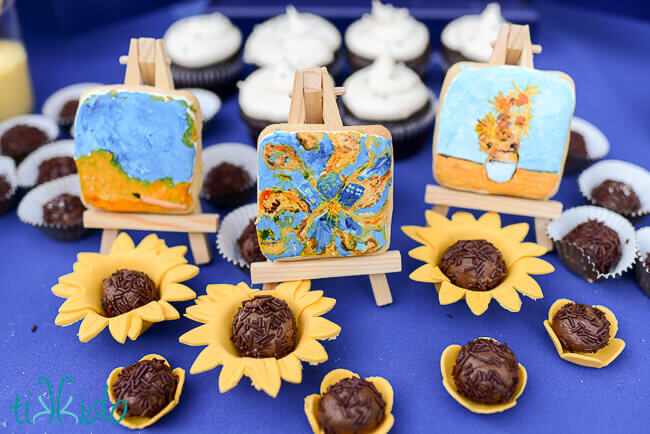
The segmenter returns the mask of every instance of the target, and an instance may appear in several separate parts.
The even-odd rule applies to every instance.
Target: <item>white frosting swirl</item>
[[[242,36],[240,30],[232,24],[227,17],[219,13],[191,16],[177,21],[170,26],[164,36],[164,40],[167,53],[174,63],[184,67],[194,68],[209,65],[226,59],[236,53],[242,42]]]
[[[373,0],[371,14],[364,14],[361,18],[350,25],[345,34],[345,44],[355,54],[368,59],[375,59],[382,55],[387,55],[398,61],[407,61],[415,59],[424,52],[429,43],[429,33],[427,27],[422,23],[414,19],[406,8],[396,8],[389,4],[383,4],[377,0]]]
[[[292,89],[295,71],[283,63],[260,68],[251,73],[245,80],[238,83],[239,91],[238,99],[240,108],[246,115],[255,119],[266,120],[272,122],[287,122],[291,101],[289,96]]]
[[[255,26],[244,46],[244,61],[259,66],[264,66],[283,62],[287,62],[298,69],[317,66],[324,66],[332,62],[341,43],[341,37],[335,26],[323,18],[309,13],[300,13],[292,6],[288,6],[285,14],[274,17],[260,24]]]
[[[343,97],[343,102],[353,115],[364,120],[388,121],[405,119],[424,107],[430,96],[429,91],[416,72],[386,56],[381,56],[370,65],[352,74],[344,83],[346,91]]]
[[[443,30],[441,36],[442,43],[448,48],[459,52],[465,57],[472,60],[483,62],[487,62],[493,50],[492,45],[498,36],[499,31],[501,26],[504,22],[501,12],[500,7],[498,3],[490,3],[480,15],[468,15],[460,17],[450,22]]]

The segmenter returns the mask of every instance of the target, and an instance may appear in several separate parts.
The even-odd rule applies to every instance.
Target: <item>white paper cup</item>
[[[191,92],[198,100],[202,115],[204,124],[206,124],[212,120],[220,110],[222,104],[221,100],[217,94],[209,90],[200,88],[183,88],[177,90],[185,90]]]
[[[630,222],[622,216],[604,208],[593,206],[581,206],[567,210],[557,219],[552,220],[547,227],[547,234],[554,244],[562,261],[569,270],[590,282],[595,282],[618,277],[631,268],[636,260],[636,241],[634,229]],[[598,272],[593,263],[583,251],[574,244],[562,241],[563,237],[580,224],[590,220],[597,220],[618,233],[622,254],[617,264],[609,273],[603,274]]]
[[[650,173],[643,168],[628,162],[617,160],[603,160],[590,167],[581,173],[578,179],[578,183],[580,191],[587,201],[595,205],[592,196],[592,191],[603,182],[607,180],[612,180],[622,182],[630,186],[638,196],[640,201],[640,209],[634,213],[623,216],[635,218],[650,213]]]
[[[22,115],[10,118],[0,123],[0,138],[9,130],[15,126],[20,125],[25,125],[37,128],[45,133],[48,139],[48,143],[54,141],[59,135],[59,128],[57,123],[45,116],[36,114],[28,114],[26,115]],[[0,154],[2,151],[0,147]]]
[[[77,225],[63,226],[49,224],[44,221],[43,214],[43,207],[47,202],[61,194],[67,193],[73,195],[81,197],[81,191],[78,174],[73,174],[44,183],[30,190],[23,198],[19,204],[17,212],[19,219],[23,222],[38,228],[50,237],[59,241],[70,241],[79,239],[89,234],[90,230],[84,228],[82,223]]]
[[[647,267],[645,261],[649,254],[650,256],[650,226],[646,226],[636,231],[637,251],[636,276],[638,284],[643,292],[650,298],[650,268]]]
[[[229,262],[235,265],[243,271],[250,273],[250,267],[241,254],[238,246],[237,241],[248,224],[257,217],[257,204],[254,203],[237,208],[226,216],[221,223],[216,239],[217,249],[220,254]]]
[[[243,205],[255,197],[257,181],[257,152],[255,148],[241,143],[223,143],[210,146],[203,149],[202,156],[204,171],[203,185],[205,185],[208,175],[212,168],[226,162],[243,168],[248,174],[251,182],[241,190],[236,192],[213,196],[208,194],[203,190],[200,196],[209,201],[217,208],[231,208]]]
[[[74,158],[74,140],[60,140],[45,145],[39,148],[26,157],[17,168],[18,186],[25,188],[31,188],[37,184],[40,164],[47,160],[58,157],[68,156]]]
[[[15,204],[17,198],[16,194],[17,190],[17,180],[14,160],[9,157],[0,155],[0,173],[8,182],[11,188],[4,197],[0,197],[0,215],[4,214],[11,210]]]

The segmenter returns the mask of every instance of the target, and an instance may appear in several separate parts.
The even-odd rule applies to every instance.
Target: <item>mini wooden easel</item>
[[[185,215],[173,214],[131,213],[108,212],[94,209],[90,209],[84,212],[83,221],[84,227],[89,228],[103,229],[100,250],[101,254],[107,254],[118,235],[120,230],[135,230],[173,232],[187,232],[195,264],[202,264],[209,263],[212,259],[212,251],[208,245],[207,233],[216,233],[218,225],[219,214],[202,214],[199,201],[195,204],[195,213]],[[173,90],[174,86],[168,60],[162,40],[150,38],[131,39],[128,57],[121,56],[120,63],[127,65],[124,84],[130,86],[149,85],[160,89]]]
[[[550,219],[558,218],[562,214],[563,205],[560,201],[529,199],[467,192],[449,189],[441,186],[427,185],[425,195],[425,203],[434,205],[433,211],[446,216],[451,206],[462,208],[497,212],[515,215],[534,217],[537,244],[538,243],[546,247],[549,251],[553,249],[553,244],[546,233],[546,228]],[[542,47],[531,43],[529,26],[503,24],[488,63],[492,65],[516,65],[528,68],[533,68],[533,53],[541,53]]]
[[[389,305],[393,300],[385,273],[400,272],[402,268],[400,251],[393,250],[378,254],[336,258],[257,262],[251,264],[251,280],[253,284],[264,283],[264,289],[271,289],[279,282],[287,281],[363,275],[368,275],[377,306]],[[297,126],[301,124],[310,124],[308,128],[318,131],[318,123],[331,130],[353,130],[355,127],[344,127],[340,115],[336,102],[336,95],[344,94],[344,89],[333,87],[326,68],[310,68],[296,72],[288,122]]]

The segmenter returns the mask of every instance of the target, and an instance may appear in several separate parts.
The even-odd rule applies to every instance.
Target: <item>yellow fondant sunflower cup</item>
[[[344,379],[354,377],[359,378],[359,375],[346,369],[335,369],[327,374],[323,379],[320,386],[320,394],[313,394],[305,397],[304,410],[314,434],[324,434],[325,432],[318,419],[319,407],[319,402],[323,394],[327,392],[328,387]],[[365,380],[373,384],[381,396],[385,404],[384,414],[384,418],[380,424],[368,434],[385,434],[389,432],[394,423],[394,417],[392,413],[394,394],[391,384],[385,379],[381,377],[368,377]]]
[[[518,292],[533,299],[543,298],[541,287],[530,275],[547,274],[554,271],[554,267],[549,263],[537,257],[546,253],[547,249],[539,244],[523,241],[529,230],[528,223],[520,223],[502,227],[499,214],[491,212],[485,213],[477,220],[468,212],[457,212],[449,219],[433,211],[426,211],[427,226],[403,226],[402,230],[408,236],[423,245],[409,251],[408,255],[425,263],[410,274],[412,281],[434,283],[438,292],[440,305],[452,304],[464,298],[473,315],[481,315],[486,311],[493,297],[507,311],[518,312],[521,308],[521,301]],[[441,259],[446,250],[459,240],[485,240],[489,242],[501,252],[507,268],[507,275],[497,286],[489,290],[481,291],[466,289],[452,283],[439,267]]]
[[[610,325],[609,341],[607,345],[594,353],[586,353],[572,352],[564,350],[560,341],[552,326],[553,320],[558,311],[564,306],[575,302],[568,299],[557,299],[549,309],[548,318],[543,324],[553,343],[559,356],[568,362],[587,367],[600,368],[606,367],[616,359],[624,349],[626,345],[623,340],[615,337],[618,331],[618,321],[613,312],[604,306],[597,305],[591,306],[603,312]]]
[[[254,387],[275,398],[279,392],[282,380],[299,384],[302,380],[302,361],[314,364],[325,362],[328,358],[327,352],[317,340],[336,338],[341,330],[339,326],[321,316],[333,308],[337,300],[323,296],[323,291],[310,291],[311,281],[292,281],[281,283],[273,290],[259,290],[251,288],[243,282],[236,285],[224,284],[207,285],[206,295],[196,298],[196,305],[188,307],[185,316],[203,324],[183,334],[178,340],[182,343],[193,346],[206,346],[197,357],[190,370],[191,375],[206,371],[222,365],[219,380],[219,389],[222,394],[235,387],[244,375],[250,378]],[[279,359],[272,357],[258,358],[241,356],[231,341],[232,326],[233,320],[242,302],[261,295],[270,295],[286,302],[296,322],[297,330],[295,348],[287,355]]]
[[[114,242],[108,255],[87,252],[79,253],[72,273],[59,277],[59,283],[51,289],[54,294],[67,300],[59,307],[55,322],[57,326],[68,326],[82,319],[78,334],[80,341],[87,342],[94,338],[107,326],[114,339],[123,344],[127,337],[134,341],[155,322],[179,319],[179,312],[168,302],[189,300],[197,297],[193,290],[180,283],[190,279],[199,273],[198,267],[188,264],[185,258],[186,246],[167,247],[165,241],[152,234],[148,235],[136,247],[127,233],[121,233]],[[159,299],[122,314],[111,317],[106,316],[102,306],[102,281],[120,269],[128,269],[142,272],[151,278],[159,293]]]
[[[178,404],[185,380],[185,370],[179,367],[172,370],[177,380],[176,390],[173,398],[165,407],[152,417],[126,416],[122,417],[122,413],[121,415],[114,406],[112,417],[122,425],[132,429],[143,429],[153,424],[173,409]],[[118,401],[113,391],[113,387],[117,381],[120,374],[125,367],[118,367],[111,372],[107,380],[108,394],[110,401],[114,404]],[[163,361],[166,365],[171,367],[168,362],[164,357],[157,354],[150,354],[141,358],[140,361],[145,360],[158,359]]]

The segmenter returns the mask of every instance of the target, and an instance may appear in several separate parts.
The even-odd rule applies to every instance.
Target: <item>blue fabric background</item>
[[[493,303],[484,315],[475,318],[463,303],[440,307],[433,286],[409,281],[408,274],[420,263],[405,256],[416,245],[398,229],[404,224],[424,224],[424,186],[432,182],[430,141],[417,156],[395,165],[395,209],[391,247],[403,251],[404,273],[389,276],[395,303],[382,309],[375,306],[366,277],[313,281],[313,286],[339,301],[326,317],[342,326],[340,338],[324,344],[330,359],[319,367],[305,366],[302,385],[284,384],[276,400],[252,389],[246,379],[224,396],[217,391],[218,369],[188,377],[179,406],[146,432],[203,431],[233,433],[279,432],[286,433],[310,432],[303,410],[303,397],[318,391],[323,376],[333,368],[347,368],[365,376],[378,375],[389,379],[395,390],[395,433],[466,432],[502,433],[581,432],[634,433],[647,431],[650,421],[648,406],[650,395],[650,301],[638,288],[631,274],[600,284],[590,284],[569,273],[553,253],[545,257],[557,267],[555,273],[537,278],[546,296],[538,302],[525,299],[520,313],[508,313]],[[99,233],[79,242],[60,243],[19,222],[14,211],[0,218],[0,318],[0,426],[12,432],[126,432],[125,428],[98,421],[89,426],[40,422],[29,426],[16,424],[9,410],[17,395],[29,398],[33,409],[44,389],[36,383],[39,376],[47,376],[56,386],[64,375],[73,376],[73,383],[65,386],[64,399],[71,394],[75,400],[70,407],[78,411],[80,394],[87,406],[101,397],[107,375],[114,367],[131,363],[151,352],[161,353],[174,365],[188,369],[201,349],[180,344],[176,338],[198,324],[184,318],[154,326],[136,341],[118,345],[106,331],[85,345],[76,338],[78,324],[62,329],[53,323],[60,300],[49,291],[60,275],[71,272],[76,253],[99,249]],[[561,69],[575,78],[577,95],[576,114],[598,125],[612,142],[610,156],[650,167],[649,89],[647,79],[650,63],[647,51],[650,29],[647,23],[562,8],[542,7],[537,41],[545,48],[534,60],[540,69]],[[39,108],[46,96],[63,85],[80,81],[121,82],[124,71],[116,59],[128,49],[128,36],[159,36],[179,16],[165,8],[155,13],[69,37],[39,39],[26,34]],[[464,343],[478,336],[491,336],[509,344],[528,370],[529,382],[516,407],[503,414],[484,416],[471,414],[454,401],[442,388],[439,361],[441,351],[450,343]],[[620,335],[628,347],[611,366],[598,371],[569,364],[558,357],[542,325],[550,304],[560,296],[586,303],[606,305],[618,315]],[[225,141],[251,142],[236,109],[236,100],[231,97],[206,131],[204,146]],[[248,277],[218,257],[189,283],[201,295],[207,283],[248,281]],[[574,176],[566,176],[556,197],[568,207],[584,204]],[[185,235],[161,234],[171,246],[186,243]],[[437,93],[442,78],[434,73],[429,82]],[[504,222],[516,223],[523,219],[505,215]],[[191,303],[175,303],[181,312]],[[648,225],[649,216],[635,226]],[[143,233],[132,233],[139,241]],[[216,211],[206,204],[205,211]]]

